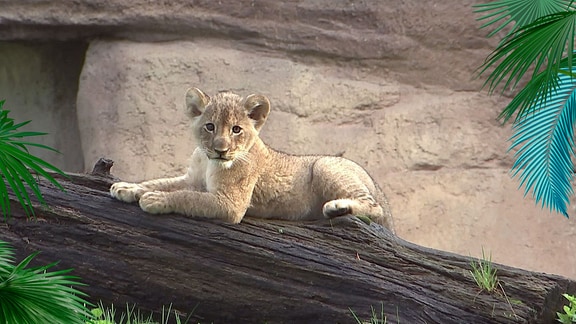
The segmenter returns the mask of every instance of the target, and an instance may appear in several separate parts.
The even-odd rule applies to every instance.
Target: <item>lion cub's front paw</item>
[[[328,202],[324,204],[323,209],[323,213],[326,218],[332,218],[346,215],[352,213],[352,207],[354,202],[348,199],[339,199],[337,200],[328,201]]]
[[[150,192],[147,192],[143,194],[139,201],[140,207],[146,212],[154,214],[170,213],[172,210],[168,203],[167,193],[158,191],[154,191]]]
[[[142,195],[145,191],[145,190],[141,185],[134,183],[121,182],[117,182],[111,186],[110,191],[111,196],[117,199],[122,201],[131,203],[139,200]]]

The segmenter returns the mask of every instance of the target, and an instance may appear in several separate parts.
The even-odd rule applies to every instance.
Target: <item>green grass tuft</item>
[[[126,310],[118,315],[113,304],[109,307],[105,307],[102,302],[99,302],[98,307],[90,310],[94,317],[93,319],[86,321],[86,324],[168,324],[172,323],[177,324],[187,324],[192,316],[193,311],[189,314],[187,319],[183,322],[180,315],[176,310],[172,310],[172,304],[167,307],[163,306],[160,322],[154,320],[152,314],[144,315],[133,304],[132,306],[126,305]]]
[[[377,312],[375,308],[372,305],[370,306],[371,310],[371,315],[369,319],[367,320],[361,320],[351,308],[349,308],[349,312],[350,311],[352,316],[356,322],[358,324],[386,324],[387,322],[387,318],[384,312],[384,304],[382,301],[380,312]]]
[[[476,261],[472,260],[470,264],[472,268],[470,272],[479,288],[488,292],[492,292],[498,287],[499,281],[497,275],[497,269],[493,267],[493,264],[491,260],[491,253],[487,258],[485,254],[484,249],[482,249],[482,258]]]

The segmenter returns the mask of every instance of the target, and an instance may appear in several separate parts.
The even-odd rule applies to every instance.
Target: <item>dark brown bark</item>
[[[376,224],[369,225],[354,219],[347,219],[333,224],[301,223],[247,219],[237,225],[173,215],[147,215],[135,204],[128,204],[113,200],[108,194],[111,178],[92,175],[71,175],[69,180],[61,180],[65,193],[44,182],[40,185],[49,208],[37,207],[37,220],[27,220],[14,200],[13,214],[7,224],[0,226],[0,238],[12,243],[20,259],[34,251],[43,252],[35,259],[38,265],[60,260],[59,268],[75,268],[73,274],[81,277],[88,286],[82,288],[94,302],[100,300],[122,307],[125,303],[136,303],[140,308],[156,310],[172,302],[174,308],[183,312],[194,310],[194,320],[204,323],[354,323],[349,308],[361,318],[368,319],[371,305],[379,312],[382,304],[389,323],[551,323],[564,302],[562,293],[576,293],[576,282],[565,278],[496,265],[501,284],[509,300],[501,293],[481,292],[470,275],[470,258],[417,246],[392,236]]]

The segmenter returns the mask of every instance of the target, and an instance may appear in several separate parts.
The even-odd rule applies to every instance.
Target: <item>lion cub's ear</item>
[[[253,120],[254,126],[258,132],[262,126],[263,126],[267,118],[270,111],[270,103],[268,98],[262,95],[258,95],[252,94],[245,98],[244,107],[248,113],[248,117]]]
[[[189,117],[192,118],[196,117],[200,115],[204,112],[206,105],[210,102],[210,97],[197,88],[189,88],[186,93],[186,112]]]

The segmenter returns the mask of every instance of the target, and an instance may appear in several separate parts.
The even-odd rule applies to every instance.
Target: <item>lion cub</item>
[[[362,167],[345,158],[326,156],[297,156],[281,153],[267,146],[259,137],[259,132],[267,119],[270,109],[270,101],[263,95],[251,95],[245,98],[229,92],[221,92],[211,98],[198,89],[192,88],[186,92],[186,111],[192,122],[193,133],[199,144],[193,153],[190,166],[186,174],[178,177],[153,180],[137,183],[118,182],[112,185],[110,192],[113,197],[126,202],[138,201],[144,211],[155,214],[176,212],[186,215],[220,219],[232,223],[239,223],[245,215],[254,217],[293,220],[311,220],[349,215],[366,216],[393,231],[393,221],[387,200],[371,178]]]

